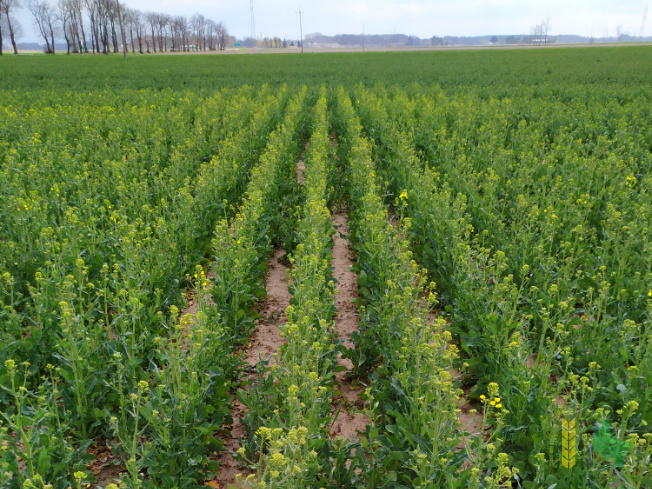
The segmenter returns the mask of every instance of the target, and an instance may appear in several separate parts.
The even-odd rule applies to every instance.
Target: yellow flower
[[[486,399],[485,395],[480,395],[480,399],[484,401]]]
[[[499,403],[501,399],[499,397],[495,397],[494,400],[496,403]]]
[[[491,406],[495,406],[496,404],[496,402],[495,401],[491,401],[490,404]]]
[[[502,408],[502,404],[496,404],[496,408]]]
[[[285,462],[285,458],[283,454],[276,452],[278,453],[274,453],[271,457],[271,461],[278,464],[282,464]]]
[[[408,199],[408,195],[407,195],[406,191],[404,191],[400,194],[399,198],[402,200]]]

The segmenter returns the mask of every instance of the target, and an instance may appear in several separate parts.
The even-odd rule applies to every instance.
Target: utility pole
[[[641,26],[639,34],[639,39],[640,37],[642,41],[643,35],[644,37],[644,32],[646,20],[648,9],[647,4],[646,6],[643,14]]]
[[[251,37],[255,42],[256,36],[255,24],[254,13],[254,9],[253,0],[250,0],[251,21]]]
[[[122,18],[120,5],[118,0],[116,0],[117,11],[118,15],[118,19],[122,35],[123,53],[124,58],[126,59],[127,55],[126,35]]]
[[[297,13],[299,14],[300,18],[300,32],[301,52],[303,55],[304,51],[304,46],[302,34],[302,13],[300,5],[299,6],[299,10]]]

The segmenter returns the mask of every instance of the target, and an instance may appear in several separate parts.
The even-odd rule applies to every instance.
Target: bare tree
[[[210,19],[207,19],[205,29],[207,46],[209,51],[214,51],[216,48],[216,38],[215,31],[217,23]]]
[[[217,40],[217,45],[219,50],[224,50],[226,46],[227,40],[229,35],[227,29],[222,22],[218,22],[215,27],[215,32]]]
[[[144,14],[147,22],[151,31],[151,37],[153,49],[154,53],[156,53],[156,41],[155,30],[157,26],[158,22],[158,14],[154,12],[147,12]],[[149,43],[148,45],[147,51],[149,54]]]
[[[85,28],[90,28],[90,50],[95,53],[119,52],[121,38],[125,56],[128,49],[128,37],[131,43],[131,52],[135,53],[137,40],[139,53],[143,54],[143,42],[149,54],[151,48],[155,53],[168,51],[168,40],[173,51],[225,49],[227,43],[232,39],[223,23],[211,20],[198,13],[189,20],[183,16],[172,16],[155,12],[143,13],[120,4],[118,0],[57,0],[54,6],[47,0],[27,0],[27,6],[46,45],[46,52],[55,53],[55,33],[62,34],[67,46],[68,54],[75,52],[89,53]],[[20,0],[0,0],[0,55],[2,55],[2,42],[4,33],[9,32],[14,53],[18,54],[16,40],[21,34],[21,26],[14,16],[15,10],[21,8]]]
[[[121,32],[122,43],[123,51],[123,55],[125,59],[127,56],[127,48],[126,35],[122,16],[121,11],[119,0],[115,0],[116,2],[116,7],[119,25]]]
[[[34,18],[34,22],[46,44],[46,53],[50,53],[54,54],[55,50],[54,43],[54,34],[55,12],[47,0],[31,0],[28,3],[28,9]]]
[[[159,50],[160,52],[167,51],[167,29],[169,24],[171,20],[171,16],[164,14],[157,14],[156,25],[157,29]]]
[[[144,17],[142,13],[138,10],[132,11],[134,27],[138,44],[140,54],[143,54],[143,48],[142,46],[144,37],[146,40],[146,25]]]
[[[78,21],[80,16],[78,0],[59,0],[60,18],[64,32],[64,37],[68,45],[68,54],[73,53],[83,52],[83,44],[81,39],[80,28]],[[65,9],[65,16],[63,12]]]
[[[123,22],[126,30],[130,31],[129,32],[130,41],[132,54],[135,54],[134,29],[135,31],[135,14],[136,10],[125,6],[122,8]]]
[[[549,16],[542,22],[541,26],[542,32],[544,39],[544,45],[547,45],[548,38],[548,34],[551,27],[551,21]]]
[[[98,43],[97,52],[100,52],[99,42],[102,45],[101,52],[108,55],[109,49],[109,27],[111,11],[111,5],[110,0],[95,0],[96,11],[97,33],[96,32]]]
[[[190,43],[190,34],[189,23],[185,17],[179,17],[179,24],[181,44],[181,51],[188,51]]]
[[[116,30],[116,24],[120,22],[119,13],[119,5],[116,0],[108,0],[109,9],[107,10],[108,14],[108,20],[110,24],[111,30],[111,40],[114,54],[119,52],[119,41],[118,34]]]
[[[67,54],[70,55],[72,48],[73,40],[70,29],[71,25],[70,0],[59,0],[57,4],[57,19],[61,26],[64,38],[66,42],[67,46]]]
[[[174,51],[187,51],[189,43],[189,23],[184,16],[175,16],[170,20],[170,25],[172,40],[172,47]]]
[[[171,22],[171,27],[174,51],[187,51],[189,48],[189,39],[190,33],[188,20],[183,16],[175,16]]]
[[[206,20],[204,16],[200,14],[194,14],[190,20],[190,24],[193,32],[195,48],[197,50],[201,50],[203,45],[205,50],[205,36]]]
[[[101,53],[108,54],[111,50],[115,53],[118,53],[119,45],[116,29],[116,23],[118,22],[117,5],[115,0],[95,0],[96,34],[98,41],[97,51],[99,52],[100,48],[99,44],[101,43]]]
[[[4,18],[5,25],[9,33],[10,40],[13,48],[14,54],[18,54],[16,39],[19,35],[20,25],[17,19],[13,18],[14,11],[21,7],[19,0],[0,0],[0,10]]]
[[[100,53],[99,40],[99,29],[97,19],[97,2],[94,0],[83,0],[86,8],[87,15],[89,19],[90,23],[91,37],[91,48],[93,53]]]
[[[550,17],[547,17],[545,20],[531,28],[531,42],[535,44],[539,44],[547,45],[548,39],[548,34],[550,30]]]
[[[71,31],[73,35],[74,42],[76,42],[77,50],[81,53],[88,53],[88,50],[86,36],[84,28],[83,18],[84,4],[82,0],[70,0],[69,5],[71,20]]]

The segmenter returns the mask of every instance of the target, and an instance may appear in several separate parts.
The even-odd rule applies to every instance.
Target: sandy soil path
[[[337,282],[335,301],[337,311],[334,324],[335,332],[339,338],[343,339],[345,347],[352,348],[351,333],[358,330],[358,319],[356,307],[352,302],[357,295],[357,275],[349,269],[355,263],[348,239],[348,220],[346,212],[342,210],[334,215],[333,222],[336,231],[332,253],[334,270],[333,275]],[[353,366],[352,361],[340,357],[337,364],[344,366],[347,370],[335,374],[339,392],[333,402],[333,414],[340,410],[339,416],[335,422],[331,431],[331,437],[356,438],[358,431],[364,431],[369,419],[363,414],[357,411],[363,407],[363,402],[361,395],[364,389],[360,383],[352,383],[352,379],[346,375]]]

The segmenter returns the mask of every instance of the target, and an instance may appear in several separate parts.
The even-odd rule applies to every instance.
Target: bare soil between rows
[[[246,363],[244,381],[254,378],[256,365],[262,360],[273,361],[273,357],[285,340],[280,335],[280,327],[286,323],[285,309],[290,305],[289,280],[286,251],[278,248],[268,263],[268,272],[266,282],[266,297],[260,306],[257,326],[247,346],[240,351],[241,359]],[[336,312],[334,319],[334,332],[346,348],[352,348],[351,333],[358,330],[357,308],[353,302],[357,295],[357,275],[350,269],[355,260],[347,238],[349,230],[346,210],[340,210],[333,215],[334,236],[332,254],[333,276],[337,282],[335,298]],[[353,366],[351,361],[340,357],[337,364],[347,369],[336,374],[335,396],[332,403],[332,415],[335,419],[330,434],[332,438],[354,439],[365,430],[369,420],[363,412],[364,404],[362,397],[364,386],[348,375]],[[250,473],[233,456],[240,446],[239,441],[245,434],[245,427],[240,423],[247,409],[237,401],[237,396],[233,393],[231,416],[234,424],[225,427],[227,435],[223,436],[224,448],[216,458],[219,464],[217,475],[210,483],[212,487],[226,488],[237,485],[236,475],[241,474],[245,477]],[[102,487],[119,479],[124,465],[114,465],[116,459],[104,442],[99,442],[95,450],[96,460],[90,464],[93,473]],[[196,294],[188,292],[188,308],[183,310],[181,316],[197,314],[198,307]],[[299,183],[304,184],[305,163],[301,157],[296,169]]]
[[[286,323],[285,310],[289,305],[291,297],[288,288],[289,283],[288,276],[289,267],[284,264],[286,252],[282,249],[277,249],[268,264],[268,271],[266,283],[267,295],[259,310],[261,318],[257,320],[257,327],[250,339],[249,346],[245,348],[241,357],[248,366],[247,371],[250,379],[255,377],[254,368],[260,361],[270,359],[273,355],[284,342],[280,335],[280,326]],[[232,412],[233,424],[230,428],[229,436],[223,440],[225,444],[224,449],[217,458],[219,464],[218,473],[215,479],[221,488],[236,484],[236,477],[240,472],[246,477],[250,472],[239,465],[231,453],[239,449],[239,441],[245,433],[245,428],[240,421],[247,409],[239,403],[234,394]]]
[[[348,220],[346,212],[342,210],[334,215],[333,224],[336,231],[332,253],[333,276],[337,281],[337,285],[335,298],[336,312],[334,327],[337,337],[344,340],[344,346],[352,349],[351,333],[358,330],[358,317],[356,307],[353,301],[357,296],[357,275],[351,270],[354,260],[348,239]],[[364,432],[369,421],[367,416],[360,411],[364,406],[364,402],[361,396],[363,392],[363,386],[358,382],[353,381],[347,374],[353,367],[351,360],[339,357],[337,365],[344,366],[346,370],[336,374],[337,389],[340,395],[336,395],[332,405],[333,415],[339,411],[339,415],[334,424],[330,433],[332,437],[340,437],[348,439],[357,438],[359,432]]]

